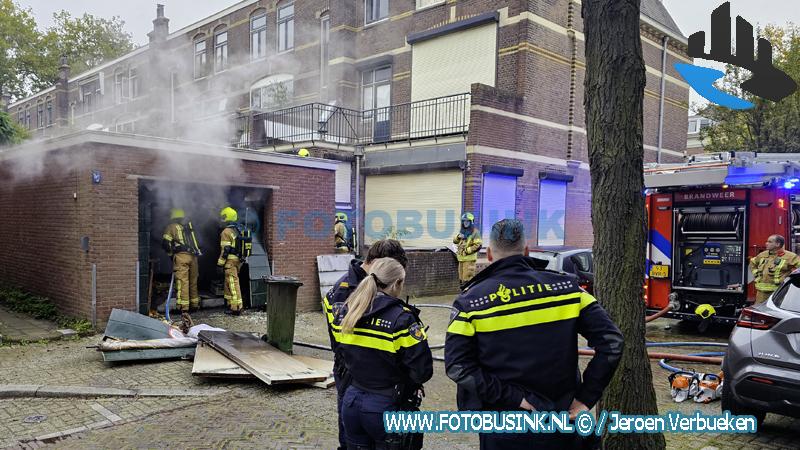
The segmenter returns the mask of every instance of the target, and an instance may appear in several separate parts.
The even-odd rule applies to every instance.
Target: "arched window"
[[[266,57],[267,21],[265,10],[261,9],[254,12],[250,18],[250,52],[251,60],[256,60]]]
[[[272,110],[282,108],[292,102],[294,90],[293,83],[293,76],[289,74],[279,74],[264,78],[258,81],[251,86],[251,108],[254,110]]]
[[[30,130],[31,128],[31,106],[30,104],[26,106],[25,117],[25,127]]]
[[[207,52],[205,35],[199,34],[193,39],[194,59],[194,69],[193,73],[195,79],[205,77],[207,68]]]
[[[224,26],[220,26],[215,30],[214,37],[214,68],[215,72],[221,72],[227,69],[228,65],[228,31]]]

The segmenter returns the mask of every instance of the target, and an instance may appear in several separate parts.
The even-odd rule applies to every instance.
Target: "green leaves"
[[[72,74],[76,75],[97,65],[125,54],[133,49],[132,36],[124,30],[124,22],[117,16],[107,19],[85,14],[77,18],[65,11],[54,13],[54,26],[43,31],[38,29],[31,10],[20,6],[12,0],[0,0],[0,93],[10,94],[15,101],[57,83],[61,55],[65,55]]]
[[[711,104],[699,111],[700,115],[710,119],[715,123],[700,131],[707,152],[727,151],[731,150],[773,152],[800,152],[800,90],[777,103],[755,97],[740,89],[740,84],[750,78],[749,72],[734,66],[728,66],[724,77],[719,86],[724,91],[753,102],[756,106],[748,110],[737,111]],[[758,32],[767,39],[773,44],[773,64],[788,74],[796,81],[800,82],[800,26],[790,24],[783,28],[775,26],[768,26]]]

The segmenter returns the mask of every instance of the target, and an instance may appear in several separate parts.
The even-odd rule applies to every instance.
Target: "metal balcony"
[[[470,94],[465,93],[361,111],[326,104],[314,103],[268,112],[250,113],[236,118],[237,133],[233,145],[240,148],[259,148],[304,142],[322,142],[346,146],[367,145],[466,134],[469,128]]]

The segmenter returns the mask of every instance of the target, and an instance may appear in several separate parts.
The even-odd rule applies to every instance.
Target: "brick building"
[[[583,103],[584,58],[581,7],[579,0],[525,1],[513,0],[245,0],[181,30],[170,32],[163,8],[159,6],[148,44],[116,60],[74,76],[64,65],[58,85],[10,105],[9,112],[41,138],[84,128],[156,136],[194,142],[212,142],[263,153],[293,153],[305,146],[315,156],[336,162],[334,195],[336,208],[351,213],[359,229],[360,243],[367,244],[378,237],[399,232],[406,246],[424,251],[445,247],[457,229],[461,211],[473,211],[484,229],[499,218],[513,215],[527,220],[531,244],[591,246],[590,187]],[[643,0],[640,26],[647,74],[644,107],[645,161],[679,161],[684,155],[689,90],[672,66],[677,62],[689,62],[686,39],[659,0]]]

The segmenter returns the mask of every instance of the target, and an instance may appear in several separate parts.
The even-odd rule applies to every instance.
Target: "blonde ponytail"
[[[357,323],[371,308],[373,302],[378,293],[379,289],[383,289],[400,281],[402,283],[405,277],[405,271],[399,262],[391,258],[380,258],[373,261],[370,265],[370,270],[368,275],[365,279],[361,281],[356,289],[349,297],[346,302],[348,308],[345,316],[342,322],[342,332],[348,334],[352,333]]]

